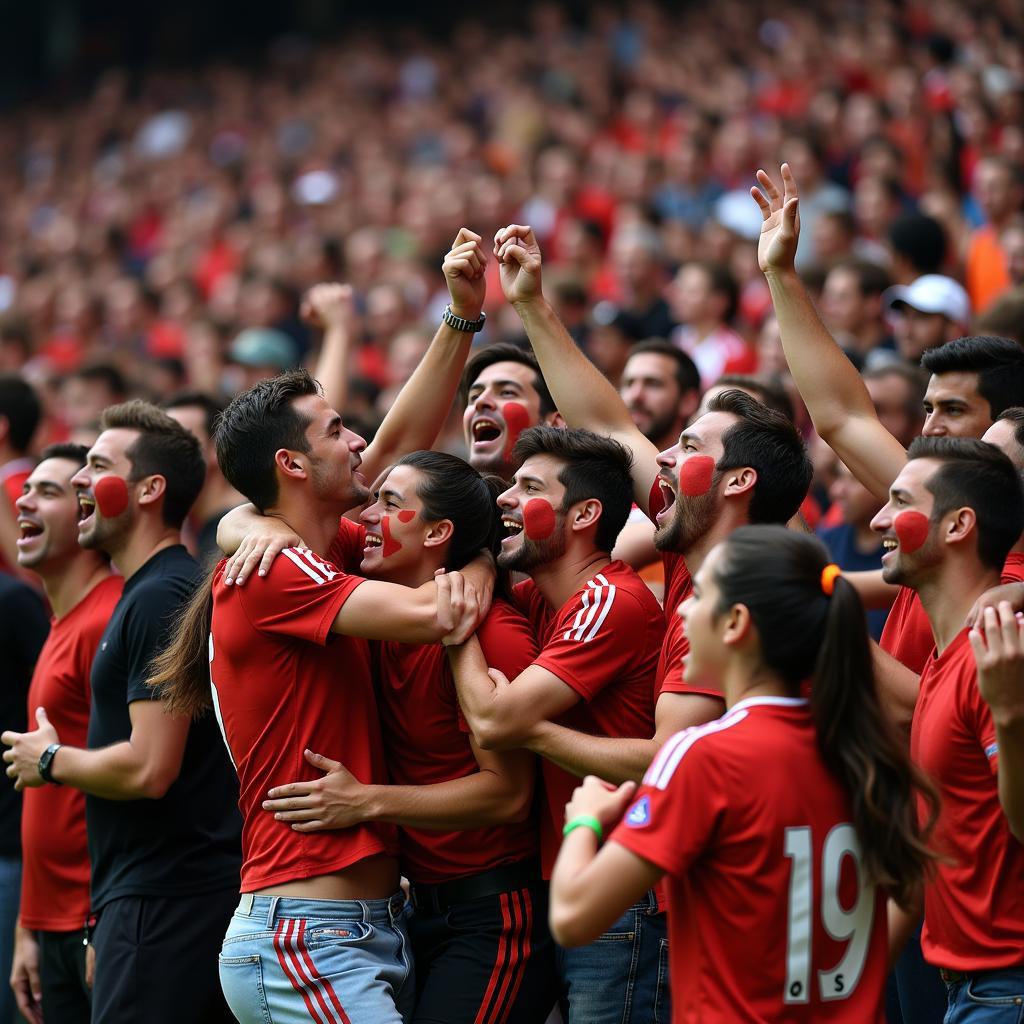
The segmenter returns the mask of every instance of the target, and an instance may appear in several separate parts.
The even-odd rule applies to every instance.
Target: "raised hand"
[[[481,236],[464,227],[459,230],[448,254],[444,258],[442,268],[451,299],[452,314],[469,320],[476,320],[480,318],[486,294],[485,272],[487,259]]]
[[[542,291],[542,255],[532,228],[526,225],[513,224],[499,230],[494,237],[494,253],[499,262],[502,287],[506,298],[510,303],[523,302],[540,296]]]
[[[763,273],[793,270],[800,229],[798,205],[799,196],[796,182],[788,163],[783,163],[780,168],[783,188],[782,193],[764,170],[758,170],[756,176],[760,186],[751,188],[751,195],[761,209],[763,220],[758,246],[758,262]]]
[[[354,293],[351,285],[336,283],[322,283],[316,285],[307,292],[301,303],[300,314],[303,320],[312,326],[326,330],[332,327],[339,326],[352,331],[355,318]]]

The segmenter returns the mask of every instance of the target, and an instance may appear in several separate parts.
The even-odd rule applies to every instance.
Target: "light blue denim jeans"
[[[1024,1024],[1024,968],[1009,968],[968,974],[962,981],[947,982],[948,1008],[942,1024]]]
[[[658,912],[656,897],[652,891],[628,910],[597,940],[587,945],[571,949],[558,948],[558,965],[563,988],[562,1007],[567,1024],[669,1024],[671,1017],[669,994],[667,926],[666,913]]]
[[[415,987],[405,922],[407,914],[404,895],[400,892],[388,900],[315,900],[243,895],[226,932],[219,960],[221,987],[231,1010],[242,1024],[308,1024],[312,1020],[330,1024],[401,1024],[411,1015],[415,1000]]]

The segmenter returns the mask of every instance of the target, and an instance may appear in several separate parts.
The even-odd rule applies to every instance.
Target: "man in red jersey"
[[[121,594],[123,579],[111,574],[108,561],[100,552],[81,548],[78,543],[79,502],[70,480],[85,463],[87,451],[83,446],[60,444],[46,448],[16,502],[21,538],[17,541],[19,565],[41,577],[53,615],[51,630],[37,661],[28,696],[29,722],[40,709],[56,725],[64,741],[81,747],[86,745],[89,711],[91,665],[105,627]],[[11,981],[21,1013],[34,1024],[40,1024],[44,1012],[49,1020],[87,1024],[90,1018],[89,990],[85,982],[85,923],[89,913],[89,859],[86,836],[84,793],[70,787],[51,786],[25,789],[22,822],[23,873],[20,916]]]
[[[573,343],[542,293],[540,250],[530,227],[510,224],[494,237],[506,296],[518,311],[562,414],[570,425],[609,435],[633,452],[631,475],[635,503],[656,523],[655,543],[664,559],[666,629],[657,674],[656,734],[617,733],[616,739],[568,729],[552,722],[540,722],[528,740],[531,748],[581,776],[590,773],[615,782],[641,779],[661,743],[676,731],[717,718],[724,708],[719,693],[686,684],[681,671],[686,642],[676,609],[689,593],[691,576],[707,553],[738,526],[753,522],[785,523],[795,514],[806,494],[812,470],[799,434],[790,422],[738,390],[720,394],[709,405],[709,411],[685,429],[672,447],[660,453],[641,431],[621,397]]]
[[[461,705],[478,744],[485,749],[526,746],[537,723],[552,721],[602,736],[648,736],[653,733],[655,674],[664,628],[662,610],[636,572],[609,554],[631,506],[630,455],[619,443],[585,431],[535,427],[521,434],[512,456],[521,464],[512,486],[497,499],[509,536],[502,540],[499,566],[528,573],[531,578],[515,587],[515,600],[531,621],[541,652],[512,682],[490,670],[477,637],[449,651]],[[665,923],[651,894],[630,909],[608,934],[631,936],[620,942],[601,942],[560,954],[563,991],[570,1022],[601,1021],[614,1005],[615,1020],[651,1021],[668,999],[657,970]],[[554,761],[543,761],[545,805],[541,824],[541,862],[547,877],[560,844],[563,809],[575,784],[574,778]]]
[[[944,857],[925,891],[925,909],[921,943],[926,960],[939,968],[948,990],[949,1021],[1017,1021],[1024,992],[1024,827],[1024,781],[1019,770],[1024,749],[1019,723],[998,718],[979,690],[976,665],[964,623],[975,600],[998,582],[1007,555],[1024,530],[1024,502],[1019,473],[1005,455],[984,442],[953,438],[920,438],[909,448],[907,464],[893,482],[889,501],[872,523],[884,539],[883,571],[886,581],[910,587],[919,595],[937,643],[923,672],[911,732],[911,753],[917,765],[938,784],[943,804],[934,841]]]

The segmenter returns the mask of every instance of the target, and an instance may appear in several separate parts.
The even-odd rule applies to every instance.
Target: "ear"
[[[595,526],[599,520],[603,510],[602,503],[596,497],[578,503],[570,508],[568,515],[569,527],[576,532]]]
[[[742,644],[751,633],[753,623],[748,607],[742,604],[735,604],[724,613],[724,627],[722,637],[723,642],[728,646],[736,646]]]
[[[442,545],[448,542],[451,538],[454,531],[454,527],[452,521],[448,519],[444,519],[431,524],[424,538],[424,547],[434,547]]]
[[[166,494],[166,478],[162,475],[151,475],[136,482],[138,503],[143,506],[151,505],[159,501]]]
[[[547,414],[542,417],[542,424],[555,427],[559,429],[565,429],[567,424],[561,413],[556,410]]]
[[[275,465],[278,471],[286,477],[297,481],[307,479],[308,471],[303,454],[295,451],[281,448],[277,450],[274,457]]]
[[[963,507],[952,511],[945,516],[941,534],[943,541],[950,544],[961,544],[977,533],[977,515],[975,510],[969,507]]]
[[[752,496],[751,492],[756,485],[758,479],[756,470],[751,467],[739,467],[725,471],[726,483],[724,496],[739,496],[743,495]]]

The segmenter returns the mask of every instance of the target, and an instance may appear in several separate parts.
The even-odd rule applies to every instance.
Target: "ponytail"
[[[911,764],[903,741],[884,713],[876,691],[870,644],[862,604],[852,584],[841,576],[823,572],[829,561],[825,547],[817,539],[776,526],[761,525],[738,528],[725,542],[713,576],[720,592],[719,612],[738,604],[746,606],[757,629],[762,663],[797,692],[810,679],[810,702],[820,754],[827,768],[850,795],[854,827],[871,881],[886,887],[900,906],[910,905],[936,857],[926,841],[937,815],[938,799],[935,789]],[[920,793],[928,809],[927,822],[919,823],[916,798]]]
[[[184,610],[174,630],[169,644],[153,661],[146,682],[164,703],[168,712],[198,718],[213,707],[209,661],[209,640],[213,606],[212,583],[218,566],[214,566],[205,575]]]

